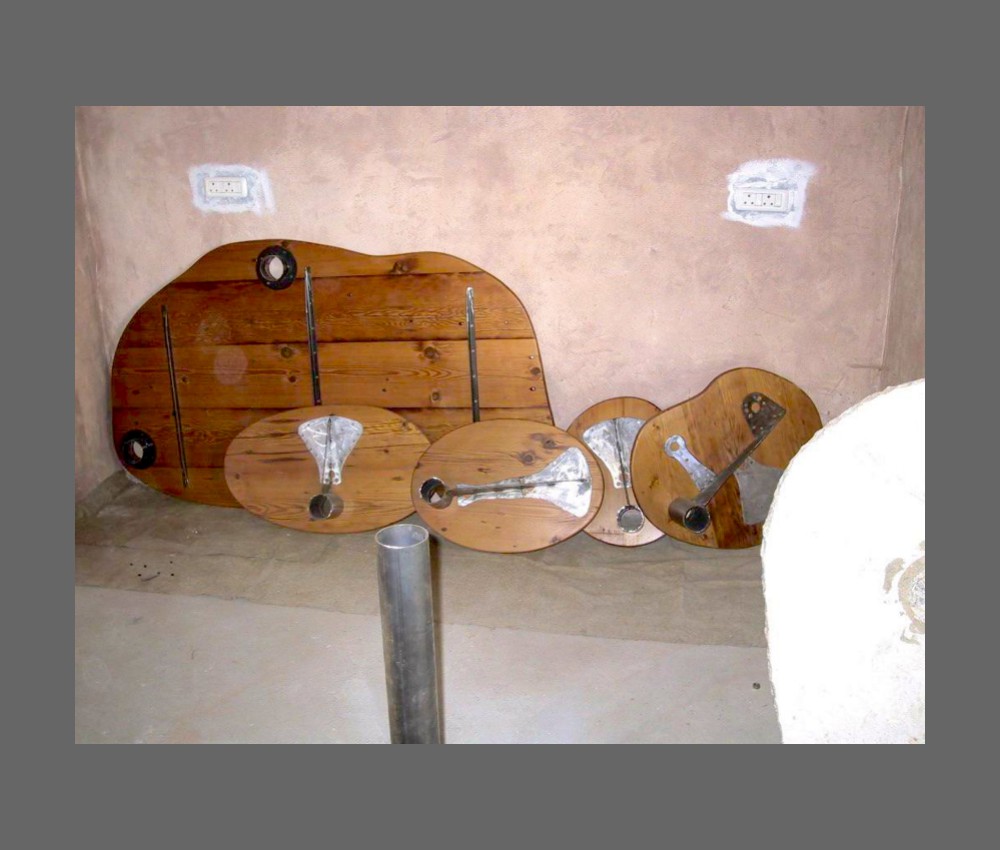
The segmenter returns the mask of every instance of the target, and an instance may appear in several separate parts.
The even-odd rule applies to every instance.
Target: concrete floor
[[[76,738],[78,742],[388,742],[388,731],[375,567],[374,534],[326,535],[293,532],[241,511],[185,503],[120,478],[113,499],[97,509],[78,511],[76,542]],[[609,742],[650,743],[712,742],[778,743],[780,737],[768,679],[759,550],[720,552],[663,540],[632,550],[608,546],[581,534],[550,549],[523,555],[485,555],[436,539],[432,548],[445,736],[447,743]]]

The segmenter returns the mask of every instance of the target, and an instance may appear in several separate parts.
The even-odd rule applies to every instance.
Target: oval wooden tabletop
[[[411,495],[418,514],[431,529],[451,541],[470,548],[490,552],[527,552],[551,546],[576,534],[589,524],[600,508],[604,487],[599,463],[584,443],[555,426],[526,420],[483,421],[456,429],[433,443],[417,464],[412,476]],[[579,504],[580,516],[544,498],[483,498],[464,505],[456,497],[445,507],[434,507],[421,496],[421,490],[428,481],[436,478],[451,488],[456,485],[490,486],[507,480],[535,476],[559,459],[581,458],[576,453],[566,455],[572,449],[578,450],[585,465],[590,491]]]
[[[288,409],[321,403],[377,406],[395,410],[433,439],[473,421],[466,304],[466,289],[474,290],[481,419],[516,418],[552,423],[539,349],[528,313],[516,295],[493,275],[462,259],[434,252],[371,256],[317,243],[273,239],[230,243],[213,249],[139,307],[120,337],[111,369],[112,435],[120,459],[130,473],[155,489],[190,501],[239,507],[224,480],[223,463],[228,442],[253,422]],[[268,283],[261,275],[260,258],[269,252],[286,252],[288,280]],[[311,269],[317,352],[311,358],[306,307],[305,268]]]
[[[633,397],[617,397],[599,402],[581,413],[567,429],[570,434],[587,443],[598,459],[604,482],[604,496],[600,509],[594,519],[583,531],[602,542],[620,546],[637,546],[646,544],[661,538],[665,533],[645,518],[638,506],[630,480],[631,474],[624,482],[620,475],[616,476],[603,460],[600,453],[584,436],[588,429],[601,423],[619,418],[635,419],[644,423],[661,412],[659,407],[644,399]],[[621,447],[622,459],[630,471],[632,442]],[[641,524],[637,531],[627,531],[630,520],[634,522],[633,516],[641,516]],[[638,510],[638,514],[623,511],[630,506]]]
[[[419,428],[397,414],[381,408],[359,405],[326,405],[285,411],[258,421],[242,431],[231,442],[225,456],[225,479],[233,495],[247,510],[274,523],[299,530],[320,533],[342,533],[372,530],[394,523],[414,512],[409,489],[413,468],[430,443]],[[302,423],[333,416],[359,422],[363,430],[343,463],[340,483],[331,485],[331,494],[342,503],[342,512],[327,519],[312,519],[309,502],[321,492],[320,466],[297,430]]]
[[[693,498],[700,490],[679,462],[665,453],[664,444],[670,436],[681,435],[692,455],[715,473],[722,471],[754,440],[742,410],[743,399],[751,392],[763,393],[784,408],[787,412],[752,455],[755,462],[783,470],[791,459],[822,425],[818,411],[806,393],[790,381],[769,371],[742,366],[719,375],[700,394],[653,417],[639,432],[632,455],[632,471],[636,497],[647,518],[673,538],[697,545],[716,548],[742,548],[761,544],[763,523],[744,524],[739,485],[734,475],[725,483],[708,506],[711,522],[704,534],[698,534],[671,520],[668,511],[670,503],[677,497]]]

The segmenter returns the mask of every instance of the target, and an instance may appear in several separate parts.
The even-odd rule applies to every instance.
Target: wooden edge
[[[381,275],[393,273],[408,274],[437,273],[443,272],[423,272],[414,270],[414,258],[418,256],[445,260],[451,271],[456,273],[485,271],[463,259],[444,252],[430,251],[413,251],[395,254],[371,255],[321,243],[283,238],[238,241],[224,244],[211,249],[196,260],[171,282],[194,282],[223,281],[233,279],[229,276],[207,278],[201,273],[197,276],[193,275],[194,268],[209,258],[222,258],[228,253],[236,253],[244,250],[256,255],[269,246],[283,246],[294,254],[299,249],[305,248],[307,253],[311,251],[321,251],[334,256],[333,263],[342,262],[349,267],[352,262],[361,265],[367,263],[380,263],[388,268],[367,272],[351,272],[329,276],[352,276]],[[257,279],[252,275],[238,280],[252,280]],[[297,276],[301,275],[301,268]]]
[[[757,367],[749,366],[738,366],[726,370],[717,375],[698,393],[680,402],[662,409],[661,414],[687,404],[701,397],[715,384],[728,375],[738,372],[757,372],[766,374],[786,384],[790,384],[801,392],[809,402],[817,416],[822,421],[818,409],[810,396],[796,383],[787,377],[771,371]]]

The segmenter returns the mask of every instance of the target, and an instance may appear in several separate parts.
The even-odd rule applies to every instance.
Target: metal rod
[[[433,507],[440,509],[448,507],[455,497],[506,492],[521,492],[568,483],[590,483],[590,478],[568,478],[533,482],[515,481],[508,483],[498,483],[478,485],[461,485],[449,486],[439,478],[433,477],[424,481],[420,489],[421,499]]]
[[[317,334],[316,329],[312,287],[311,268],[307,266],[304,273],[305,285],[305,304],[310,362],[314,405],[322,404],[318,355]]]
[[[189,485],[189,480],[180,411],[180,407],[174,361],[171,335],[170,331],[168,309],[166,305],[162,305],[161,310],[165,348],[168,366],[169,379],[172,399],[172,408],[182,476],[182,483],[186,489]]]
[[[630,458],[626,458],[624,453],[623,440],[620,427],[621,418],[617,417],[612,420],[614,426],[616,451],[622,473],[622,481],[625,492],[626,501],[629,501],[628,491],[631,483],[629,462]]]
[[[471,393],[473,422],[480,422],[479,388],[478,381],[474,297],[474,291],[473,287],[467,287],[466,299],[467,321],[470,368]]]
[[[622,475],[622,482],[626,504],[617,511],[616,521],[619,527],[628,533],[637,533],[645,525],[645,518],[643,512],[633,503],[629,496],[629,489],[631,485],[630,456],[626,460],[621,429],[621,417],[613,418],[617,454]]]
[[[441,743],[441,738],[428,533],[421,525],[399,524],[382,529],[376,535],[379,591],[391,743],[434,744]]]
[[[722,472],[718,474],[711,484],[698,494],[697,501],[706,504],[711,500],[722,486],[760,445],[773,429],[784,414],[783,409],[775,420],[769,424],[766,428],[761,430],[754,440],[744,448]]]

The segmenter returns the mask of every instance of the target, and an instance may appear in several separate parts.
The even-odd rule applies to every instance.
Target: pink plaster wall
[[[132,313],[150,296],[207,251],[225,242],[268,237],[316,241],[370,254],[431,250],[455,254],[492,272],[520,296],[534,321],[556,422],[565,427],[583,408],[614,395],[637,395],[667,406],[696,394],[718,373],[743,363],[778,371],[806,389],[826,420],[878,389],[893,266],[893,236],[899,203],[904,107],[82,107],[77,111],[78,215],[77,285],[77,495],[116,466],[107,434],[106,385],[114,344]],[[816,164],[801,228],[756,228],[723,219],[727,176],[744,161],[787,156]],[[202,213],[193,206],[187,170],[205,162],[242,163],[268,172],[277,208],[271,215]]]
[[[88,210],[88,197],[78,159],[76,171],[75,235],[75,493],[78,501],[118,468],[111,440],[109,402],[109,378],[110,364],[104,326],[99,305],[98,278],[94,263],[92,231]]]
[[[890,300],[885,342],[884,368],[881,374],[881,387],[887,387],[925,377],[925,107],[913,107],[907,111],[902,142],[901,167],[902,184],[896,233]]]

